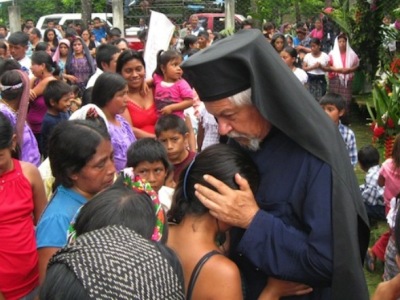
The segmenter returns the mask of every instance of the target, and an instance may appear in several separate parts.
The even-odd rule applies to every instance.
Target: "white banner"
[[[157,64],[157,54],[159,50],[167,50],[169,46],[171,38],[175,29],[175,25],[168,19],[166,15],[155,11],[151,11],[151,15],[147,39],[144,55],[144,59],[146,63],[146,78],[151,78],[153,73],[156,68]]]

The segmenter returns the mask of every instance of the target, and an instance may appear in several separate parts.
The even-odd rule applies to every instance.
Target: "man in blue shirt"
[[[240,190],[232,190],[211,176],[205,178],[215,190],[196,184],[196,196],[210,209],[210,213],[222,221],[235,227],[232,231],[230,254],[243,273],[246,299],[257,299],[270,277],[302,283],[312,287],[313,292],[294,299],[369,299],[368,291],[363,271],[363,261],[369,241],[368,219],[361,199],[357,181],[352,167],[348,160],[343,159],[347,154],[341,135],[319,106],[286,66],[258,30],[249,29],[241,31],[211,46],[183,63],[182,68],[209,112],[217,118],[220,135],[227,135],[232,143],[238,143],[247,150],[258,167],[261,181],[255,197],[251,192],[248,184],[238,173],[235,178]]]

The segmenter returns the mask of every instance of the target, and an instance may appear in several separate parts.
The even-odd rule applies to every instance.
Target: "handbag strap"
[[[190,279],[187,293],[186,300],[191,300],[192,295],[194,287],[200,272],[204,264],[213,256],[217,254],[222,254],[216,250],[213,250],[204,255],[199,261],[196,265],[193,271]]]

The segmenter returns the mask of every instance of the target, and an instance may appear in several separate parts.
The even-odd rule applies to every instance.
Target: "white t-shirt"
[[[295,75],[300,81],[304,86],[306,84],[308,80],[308,76],[306,72],[302,69],[300,68],[296,68],[293,72]]]
[[[327,53],[321,52],[319,57],[314,57],[311,53],[307,53],[304,58],[302,63],[306,63],[308,67],[312,66],[319,62],[323,67],[327,66],[329,62],[329,57]],[[326,72],[319,68],[318,69],[314,69],[309,71],[306,71],[311,74],[318,75],[324,75],[325,73]]]

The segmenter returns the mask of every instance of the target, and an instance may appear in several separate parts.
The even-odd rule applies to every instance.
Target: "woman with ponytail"
[[[37,142],[33,133],[26,120],[29,102],[29,80],[27,74],[19,70],[11,70],[4,72],[0,79],[1,91],[0,110],[10,121],[15,130],[17,141],[16,151],[18,152],[21,161],[29,162],[39,167],[40,162],[40,155]]]

